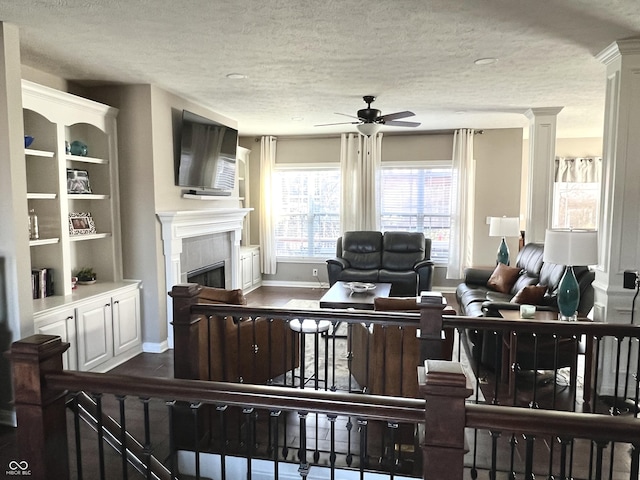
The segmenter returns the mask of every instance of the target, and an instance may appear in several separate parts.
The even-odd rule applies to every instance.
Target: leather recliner
[[[336,258],[327,260],[329,283],[333,286],[337,281],[354,282],[392,283],[390,296],[414,296],[423,291],[431,290],[434,265],[430,259],[431,247],[431,239],[425,238],[421,232],[401,232],[354,231],[346,233],[336,241]]]

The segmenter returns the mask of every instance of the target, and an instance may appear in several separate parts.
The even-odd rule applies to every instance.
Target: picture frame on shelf
[[[78,169],[67,168],[67,194],[91,194],[92,192],[89,180],[89,175],[87,171]]]
[[[96,230],[94,221],[91,213],[85,212],[79,213],[69,213],[69,233],[71,236],[84,235],[96,234]]]

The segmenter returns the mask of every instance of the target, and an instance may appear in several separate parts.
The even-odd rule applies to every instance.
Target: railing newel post
[[[426,401],[425,410],[425,437],[422,445],[423,455],[423,478],[431,480],[462,480],[464,467],[466,411],[465,400],[474,392],[469,384],[462,365],[456,362],[437,360],[427,360],[424,367],[418,367],[418,376],[419,388]]]
[[[192,283],[175,285],[169,294],[172,298],[173,308],[174,354],[174,378],[201,380],[208,380],[208,372],[209,366],[206,361],[208,357],[208,341],[206,333],[206,322],[202,321],[203,317],[191,315],[191,306],[198,303],[198,298],[202,289],[200,285]]]
[[[11,361],[16,414],[18,426],[16,431],[19,457],[13,463],[19,468],[21,475],[26,475],[35,480],[47,480],[54,472],[57,479],[68,480],[70,476],[65,403],[67,391],[50,389],[44,379],[46,373],[61,373],[63,369],[63,353],[69,348],[69,344],[62,342],[59,336],[37,334],[12,343],[9,357]]]

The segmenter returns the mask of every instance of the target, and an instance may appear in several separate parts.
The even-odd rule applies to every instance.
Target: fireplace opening
[[[220,288],[225,288],[225,262],[223,261],[217,263],[192,270],[187,273],[187,281],[190,283],[196,283],[204,286]]]

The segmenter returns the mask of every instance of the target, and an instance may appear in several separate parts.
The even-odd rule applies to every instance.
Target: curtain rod
[[[401,132],[389,133],[383,132],[385,136],[417,136],[424,135],[428,136],[433,135],[452,135],[457,129],[447,129],[445,130],[435,130],[412,132]],[[320,139],[339,138],[343,133],[338,133],[336,134],[322,134],[284,135],[279,136],[271,135],[264,135],[267,136],[271,136],[279,140],[298,139]],[[474,130],[474,135],[482,135],[485,130],[480,129],[478,130]],[[260,142],[261,138],[259,135],[254,138],[254,142]],[[354,132],[343,132],[346,133],[356,133]]]

